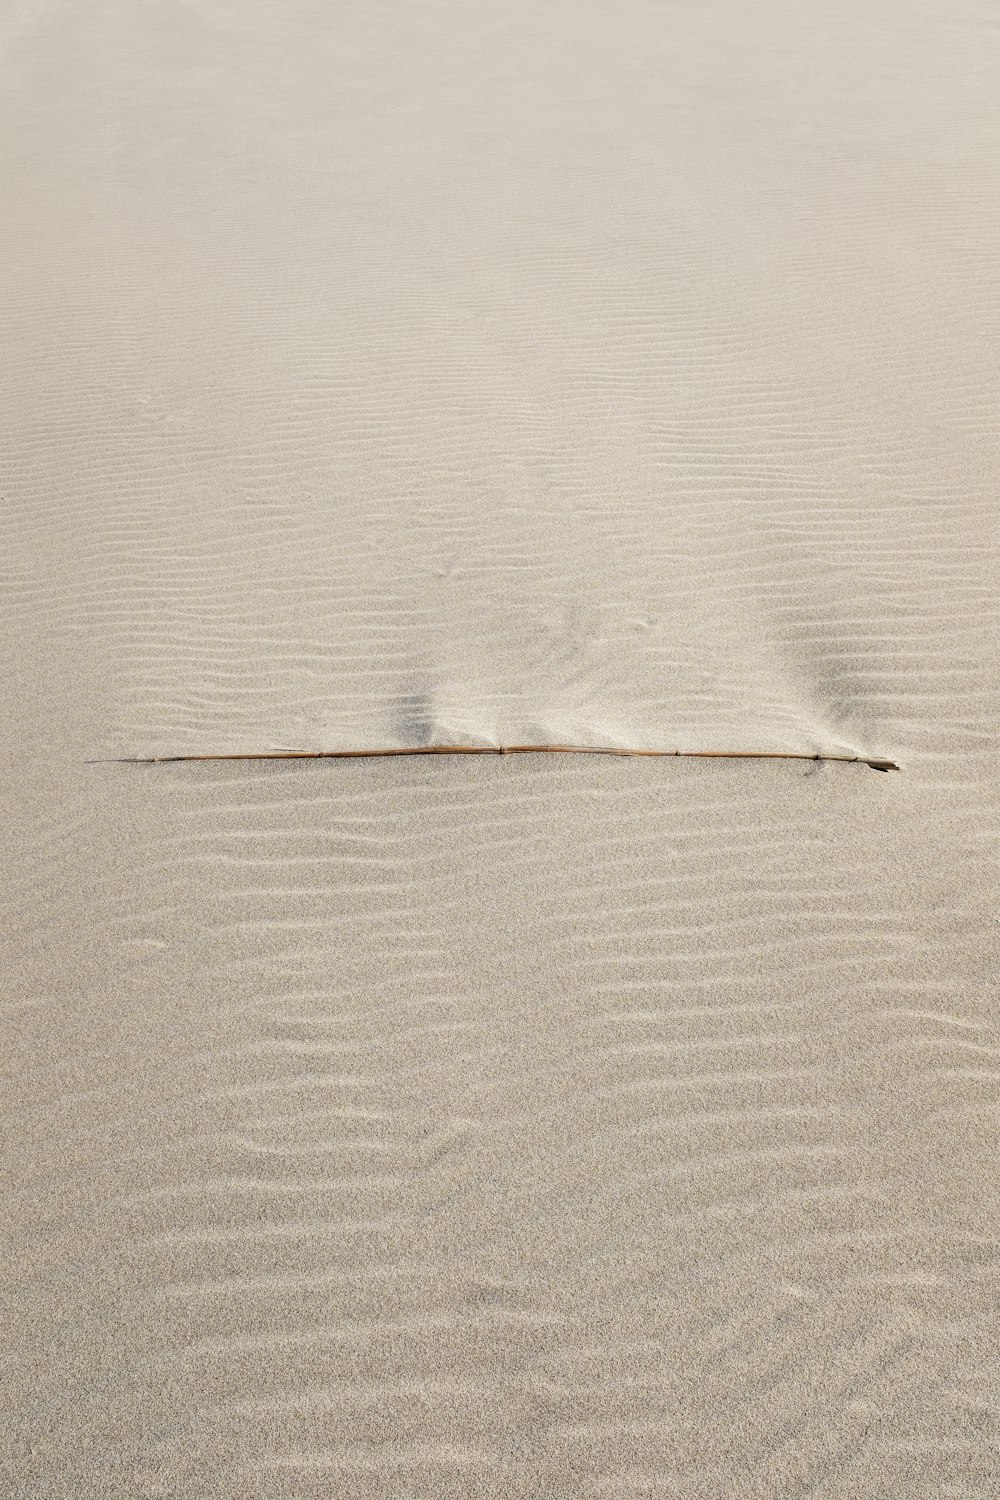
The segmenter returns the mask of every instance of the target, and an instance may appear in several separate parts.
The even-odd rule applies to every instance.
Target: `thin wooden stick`
[[[289,750],[108,758],[86,764],[167,764],[206,762],[380,758],[423,755],[502,755],[547,753],[604,755],[626,757],[800,760],[818,762],[858,763],[883,772],[899,770],[897,763],[888,759],[859,755],[766,751],[734,751],[720,750],[694,751],[563,745],[529,745],[502,746],[434,745],[377,749],[337,750]]]

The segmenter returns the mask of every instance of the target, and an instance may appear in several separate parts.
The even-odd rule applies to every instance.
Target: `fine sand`
[[[994,0],[329,0],[12,0],[0,17],[0,791],[4,830],[0,1495],[69,1500],[986,1500],[1000,1490],[1000,1063],[998,830],[1000,373],[1000,18]],[[102,756],[539,743],[886,756],[901,765],[520,755],[136,766],[87,763]]]

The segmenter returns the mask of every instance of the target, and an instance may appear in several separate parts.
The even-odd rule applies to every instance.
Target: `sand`
[[[1000,1304],[998,947],[1000,23],[991,0],[461,3],[457,0],[18,0],[1,15],[0,549],[4,1191],[0,1492],[13,1500],[340,1500],[582,1500],[982,1500],[997,1493]],[[898,760],[898,774],[841,764],[533,756],[136,766],[87,764],[97,757],[546,741],[624,747],[854,753]]]

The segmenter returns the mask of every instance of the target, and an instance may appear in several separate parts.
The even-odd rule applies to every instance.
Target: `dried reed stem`
[[[735,751],[719,750],[693,751],[562,745],[529,745],[502,746],[431,745],[377,749],[338,750],[278,750],[270,751],[110,758],[86,763],[143,764],[170,764],[196,762],[323,759],[352,759],[428,755],[504,755],[549,753],[603,755],[624,757],[800,760],[818,762],[858,763],[883,772],[899,770],[899,766],[890,759],[847,754],[767,751]]]

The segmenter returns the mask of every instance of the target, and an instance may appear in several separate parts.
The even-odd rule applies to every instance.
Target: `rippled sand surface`
[[[998,943],[1000,19],[992,0],[493,2],[447,0],[16,0],[1,16],[0,554],[4,1193],[0,1490],[55,1500],[480,1500],[983,1500],[997,1493],[1000,1309]],[[564,741],[603,746],[853,753],[892,757],[900,773],[824,763],[532,757],[144,766],[87,763],[100,757],[245,750]]]

